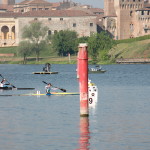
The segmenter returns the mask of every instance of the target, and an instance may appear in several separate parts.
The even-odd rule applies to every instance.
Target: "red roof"
[[[0,17],[3,18],[8,18],[17,17],[21,16],[21,13],[7,12],[3,13],[0,13]]]
[[[39,11],[33,11],[27,12],[22,14],[23,17],[71,17],[86,16],[96,16],[91,14],[90,14],[83,11],[77,10],[43,10]]]
[[[44,0],[26,0],[20,3],[17,4],[51,4],[51,3]]]
[[[82,16],[80,17],[85,16],[95,16],[97,15],[90,14],[86,12],[78,10],[42,10],[40,11],[33,11],[22,13],[18,13],[10,12],[0,13],[0,17],[9,17],[7,18],[11,17],[9,18],[14,17],[78,17]]]

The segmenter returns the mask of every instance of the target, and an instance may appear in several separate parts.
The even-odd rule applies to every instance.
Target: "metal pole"
[[[78,62],[78,68],[79,82],[80,98],[80,116],[87,116],[85,117],[89,116],[88,103],[88,56],[87,45],[86,43],[83,43],[79,44]]]

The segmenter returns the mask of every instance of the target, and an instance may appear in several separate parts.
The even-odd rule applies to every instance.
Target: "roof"
[[[0,17],[3,18],[9,18],[18,17],[22,14],[21,13],[7,12],[3,13],[0,13]]]
[[[94,13],[95,12],[104,12],[104,10],[100,8],[90,8],[88,9]]]
[[[16,4],[21,5],[22,5],[27,3],[31,0],[25,0],[19,3]]]
[[[11,5],[1,4],[0,6],[0,10],[11,11],[13,12],[13,5]]]
[[[23,17],[72,17],[87,16],[96,16],[91,14],[90,14],[83,11],[77,10],[43,10],[39,11],[33,11],[27,12],[22,14]]]
[[[135,10],[137,11],[149,11],[150,9],[150,8],[142,8],[140,9]]]
[[[60,6],[60,2],[56,3],[52,3],[52,7],[59,7]]]
[[[148,4],[147,2],[144,6],[144,7],[149,8],[150,6],[149,2]]]
[[[32,4],[44,4],[42,5],[47,4],[51,4],[51,3],[44,0],[26,0],[24,1],[16,4],[20,5],[24,5],[27,4],[25,5],[29,4],[27,5]]]
[[[40,11],[33,11],[22,13],[16,13],[12,12],[0,13],[0,17],[2,18],[6,18],[5,17],[7,18],[18,17],[78,17],[82,16],[80,17],[85,16],[95,16],[97,15],[90,14],[86,12],[78,10],[42,10]]]

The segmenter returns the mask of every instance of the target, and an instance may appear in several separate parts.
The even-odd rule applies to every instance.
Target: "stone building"
[[[15,0],[2,0],[2,4],[7,5],[14,5],[15,4]]]
[[[48,2],[44,0],[26,0],[24,1],[23,1],[14,5],[14,12],[26,12],[31,11],[46,10],[52,10],[52,3]]]
[[[0,46],[10,46],[17,45],[22,40],[21,36],[23,27],[30,24],[33,20],[37,20],[43,22],[43,25],[48,26],[49,29],[48,34],[53,34],[61,30],[67,30],[67,29],[76,31],[78,33],[79,37],[84,36],[89,36],[93,33],[97,32],[101,32],[103,30],[107,31],[114,39],[124,39],[137,37],[150,34],[150,0],[104,0],[104,10],[97,8],[92,8],[87,5],[87,7],[72,2],[68,0],[63,0],[63,2],[55,3],[51,3],[44,0],[25,0],[19,3],[15,4],[15,0],[2,0],[2,4],[0,6]]]
[[[97,32],[96,20],[96,16],[92,14],[89,14],[85,12],[78,10],[41,10],[37,11],[31,11],[23,13],[19,12],[15,13],[14,12],[10,12],[0,13],[0,47],[5,46],[15,46],[19,44],[19,43],[22,39],[22,31],[25,25],[30,25],[30,23],[34,21],[38,21],[42,22],[43,26],[48,26],[49,30],[47,34],[53,34],[61,30],[71,30],[76,31],[79,37],[84,36],[89,36],[92,34]]]
[[[124,39],[137,37],[146,35],[150,34],[150,7],[148,7],[150,2],[147,0],[104,0],[104,17],[103,21],[104,29],[110,33],[114,38],[115,39]]]

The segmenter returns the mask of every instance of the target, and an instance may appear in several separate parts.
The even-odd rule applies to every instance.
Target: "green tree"
[[[58,55],[62,56],[66,56],[68,53],[73,54],[74,54],[77,49],[77,42],[76,44],[77,37],[77,33],[74,31],[64,30],[66,31],[60,31],[53,36],[52,41],[53,48],[57,51]]]
[[[42,23],[37,21],[32,23],[28,26],[26,26],[23,28],[23,32],[22,36],[24,39],[28,39],[33,45],[33,49],[31,49],[35,52],[36,56],[36,60],[39,61],[39,58],[40,52],[42,49],[43,44],[47,36],[48,27],[44,26],[42,26]]]
[[[18,54],[21,56],[23,56],[23,64],[26,64],[27,60],[27,56],[29,56],[31,54],[32,46],[30,42],[28,41],[23,41],[19,43],[18,50]]]
[[[102,51],[102,54],[104,54],[104,51],[109,49],[113,46],[114,42],[113,38],[112,40],[110,36],[105,33],[107,32],[102,32],[99,34],[100,33],[94,34],[90,37],[89,36],[88,44],[88,48],[89,54],[92,58],[93,62],[96,63],[99,59],[100,57],[99,56]],[[105,60],[107,57],[105,52],[105,54]]]

